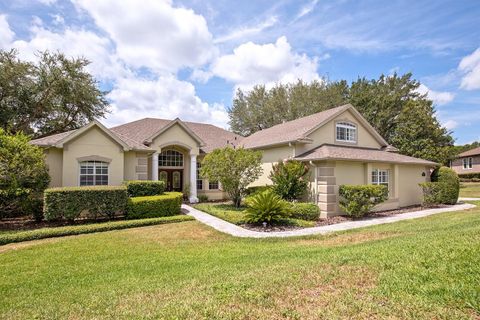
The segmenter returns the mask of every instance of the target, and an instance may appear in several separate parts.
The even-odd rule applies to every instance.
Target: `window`
[[[353,143],[357,142],[356,141],[356,131],[357,129],[355,125],[347,122],[338,122],[336,125],[336,140],[339,141]]]
[[[217,190],[219,189],[219,185],[218,181],[209,181],[209,190]]]
[[[463,169],[472,169],[473,165],[473,158],[471,157],[467,158],[464,158],[463,161]]]
[[[167,186],[168,180],[168,173],[165,171],[160,171],[159,176],[159,181],[163,181],[165,185],[166,186]]]
[[[203,181],[200,175],[201,162],[197,161],[197,167],[196,176],[197,190],[202,190],[203,188]]]
[[[159,166],[162,167],[183,167],[183,154],[177,151],[173,150],[164,150],[166,151],[162,151],[159,155]]]
[[[108,163],[99,161],[84,161],[80,163],[80,186],[106,185],[108,185]]]
[[[387,188],[388,190],[389,186],[389,171],[387,170],[380,170],[376,169],[372,171],[372,184],[377,185],[385,185]]]

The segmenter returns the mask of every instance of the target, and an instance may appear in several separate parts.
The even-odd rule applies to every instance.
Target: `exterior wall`
[[[356,118],[350,111],[346,111],[333,119],[320,128],[310,134],[308,137],[314,140],[312,143],[304,144],[297,144],[295,147],[295,154],[299,155],[305,152],[323,144],[331,144],[350,145],[374,148],[380,148],[381,146],[378,142],[372,135]],[[347,121],[357,125],[357,143],[355,144],[336,141],[336,135],[335,124],[340,121]]]
[[[283,160],[294,157],[294,152],[295,150],[293,146],[282,146],[260,150],[262,153],[262,166],[263,172],[261,176],[253,183],[249,186],[260,186],[269,185],[273,183],[268,177],[272,169],[273,164],[278,162],[279,160]]]
[[[49,172],[51,179],[49,187],[62,187],[63,158],[63,149],[53,148],[53,147],[44,150],[45,155],[45,159]]]
[[[400,207],[402,207],[419,204],[422,202],[422,188],[417,184],[421,183],[426,182],[430,180],[430,169],[424,166],[418,165],[399,165],[399,203]],[[425,172],[425,176],[421,175]]]
[[[480,173],[480,155],[470,156],[473,160],[473,164],[471,169],[464,169],[463,166],[463,159],[466,158],[471,158],[469,157],[459,158],[452,161],[451,166],[452,169],[459,175],[471,174]]]
[[[79,158],[91,156],[97,156],[110,159],[109,170],[109,185],[121,185],[124,179],[124,153],[122,147],[108,136],[102,131],[96,127],[92,128],[78,137],[64,145],[63,152],[62,186],[79,186]]]

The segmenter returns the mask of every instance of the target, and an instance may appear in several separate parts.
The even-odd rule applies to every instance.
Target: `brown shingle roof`
[[[465,157],[469,156],[480,155],[480,147],[478,147],[473,149],[472,149],[459,154],[457,157],[458,158]]]
[[[326,160],[341,160],[358,161],[381,162],[415,164],[430,165],[434,166],[438,164],[433,162],[421,159],[390,152],[380,150],[376,149],[356,147],[346,146],[341,146],[325,144],[294,158],[303,161]]]
[[[331,117],[344,111],[350,108],[352,105],[342,105],[344,106],[337,107],[301,118],[283,123],[257,132],[243,139],[242,143],[245,148],[258,148],[267,146],[292,142],[303,139],[305,139],[305,135],[311,130]]]
[[[31,139],[31,143],[40,146],[49,146],[54,145],[59,141],[63,139],[72,133],[76,131],[77,130],[71,130],[66,132],[55,134],[48,136],[32,140]]]

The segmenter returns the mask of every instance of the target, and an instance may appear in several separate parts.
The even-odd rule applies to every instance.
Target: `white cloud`
[[[261,32],[266,29],[271,27],[276,24],[278,20],[276,16],[271,16],[264,21],[255,26],[247,27],[242,27],[237,29],[233,31],[228,34],[219,37],[214,40],[215,43],[221,43],[236,39],[244,38],[244,37],[253,35]]]
[[[228,115],[223,105],[217,104],[210,105],[202,101],[196,94],[194,86],[188,82],[178,80],[174,75],[164,75],[155,80],[151,80],[135,78],[128,78],[118,79],[114,88],[110,93],[108,97],[112,100],[112,113],[108,116],[106,121],[108,125],[116,125],[132,121],[136,119],[147,117],[154,117],[168,119],[173,119],[178,117],[186,121],[195,121],[211,123],[223,127],[227,127]]]
[[[440,105],[444,105],[450,102],[455,98],[455,94],[450,92],[446,92],[436,91],[432,90],[425,85],[424,84],[420,84],[419,88],[416,90],[421,94],[427,94],[428,98],[432,100],[435,104]]]
[[[317,72],[318,63],[316,58],[311,58],[304,54],[303,55],[293,52],[290,45],[285,37],[281,37],[274,43],[261,45],[250,42],[241,45],[234,49],[233,54],[221,56],[218,60],[213,63],[212,70],[213,74],[223,78],[239,87],[246,89],[250,88],[256,84],[264,84],[268,86],[272,86],[277,82],[293,82],[299,79],[309,82],[320,78]]]
[[[118,56],[128,64],[136,68],[145,67],[159,71],[169,71],[174,72],[183,67],[193,67],[200,66],[210,61],[216,55],[216,49],[213,44],[212,36],[208,29],[206,21],[203,16],[195,14],[193,10],[173,7],[169,1],[144,0],[140,3],[135,0],[124,0],[120,1],[114,0],[75,0],[75,4],[89,13],[93,18],[97,26],[106,31],[115,43]]]
[[[15,33],[11,30],[7,20],[7,16],[5,15],[0,15],[0,48],[8,48],[9,43],[10,44],[14,37]]]
[[[57,0],[37,0],[41,3],[45,5],[51,5],[57,2]]]
[[[468,90],[480,89],[480,47],[471,54],[467,56],[462,59],[459,65],[459,70],[465,73],[461,81],[460,88]]]
[[[447,121],[443,123],[443,127],[444,127],[448,130],[452,130],[458,126],[460,124],[457,121],[453,120],[447,120]]]
[[[318,2],[318,0],[314,0],[312,1],[306,5],[305,5],[302,7],[297,15],[294,20],[296,20],[302,18],[302,17],[307,15],[311,12],[313,11]]]

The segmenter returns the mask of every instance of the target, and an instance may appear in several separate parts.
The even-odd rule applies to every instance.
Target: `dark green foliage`
[[[296,160],[289,160],[285,161],[280,161],[276,164],[273,165],[269,178],[273,181],[273,191],[282,198],[289,201],[301,199],[307,191],[308,185],[309,168],[307,164]]]
[[[183,195],[181,192],[167,192],[162,195],[130,198],[128,202],[128,208],[126,217],[129,219],[146,218],[170,216],[180,214]]]
[[[320,215],[320,210],[317,204],[313,203],[305,203],[295,202],[291,204],[291,217],[297,219],[307,220],[314,221],[318,220]]]
[[[48,186],[50,179],[44,157],[43,151],[38,147],[31,145],[27,136],[21,133],[10,135],[0,128],[0,218],[28,215],[34,214],[39,207],[38,202],[41,199],[44,189]]]
[[[261,152],[239,148],[234,149],[230,147],[226,147],[222,149],[216,149],[212,152],[206,155],[203,159],[200,174],[204,177],[211,181],[218,181],[222,184],[222,189],[227,193],[237,208],[240,207],[242,198],[246,195],[246,188],[252,183],[261,175],[262,171],[261,162],[262,156]]]
[[[192,217],[185,215],[175,216],[155,218],[148,219],[115,221],[90,224],[73,226],[56,227],[37,229],[12,233],[0,234],[0,245],[17,242],[48,238],[91,233],[139,227],[187,221],[194,220]]]
[[[480,179],[480,173],[473,173],[469,174],[461,174],[458,176],[462,179]]]
[[[432,182],[428,183],[421,184],[424,194],[424,205],[441,204],[447,204],[451,205],[455,204],[458,200],[459,193],[460,187],[460,181],[456,172],[449,168],[445,167],[441,167],[433,172],[431,178]]]
[[[199,196],[198,194],[198,198],[199,202],[207,202],[208,200],[208,195],[204,194],[200,194]]]
[[[248,197],[245,201],[247,206],[245,218],[247,222],[256,224],[265,222],[270,223],[275,222],[279,222],[290,216],[290,204],[286,201],[270,190],[268,190]]]
[[[386,186],[380,185],[341,185],[339,189],[340,201],[340,206],[347,215],[354,217],[361,217],[367,214],[372,208],[388,199],[388,190]]]
[[[108,103],[105,97],[106,93],[100,90],[96,81],[85,69],[91,63],[84,58],[69,58],[60,53],[40,52],[36,63],[19,60],[17,51],[0,51],[0,128],[33,135],[38,137],[79,128],[96,118],[102,118],[108,111]]]
[[[440,184],[436,182],[427,182],[419,184],[422,189],[423,195],[422,201],[422,205],[426,207],[429,207],[441,204],[441,196],[442,188],[441,184]]]
[[[273,186],[269,186],[265,185],[266,186],[256,186],[248,187],[246,191],[246,195],[248,196],[263,192],[271,189],[272,187]]]
[[[107,186],[94,186],[90,187],[75,187],[53,188],[45,190],[44,197],[44,218],[47,220],[55,220],[60,219],[73,220],[80,217],[81,213],[85,212],[88,218],[95,219],[108,217],[112,218],[117,215],[124,215],[126,211],[128,197],[127,192],[125,187]]]
[[[165,189],[165,183],[162,181],[135,180],[134,180],[129,181],[125,181],[124,184],[127,188],[127,193],[129,197],[136,197],[149,196],[160,195],[164,193]]]

